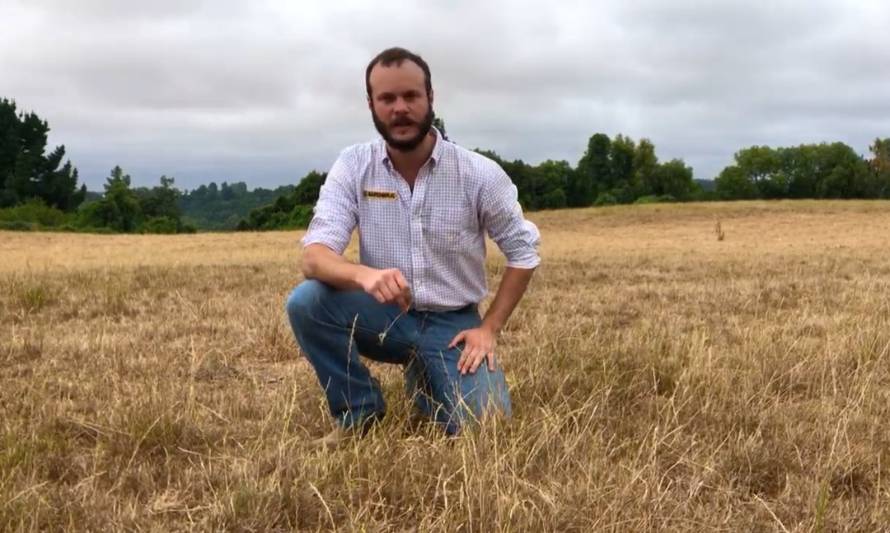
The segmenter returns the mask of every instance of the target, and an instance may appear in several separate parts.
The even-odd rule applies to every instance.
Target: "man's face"
[[[432,95],[427,96],[424,71],[416,64],[408,59],[399,65],[393,64],[385,67],[379,63],[372,68],[369,78],[371,93],[369,97],[369,105],[376,129],[391,147],[397,150],[406,152],[415,149],[423,140],[430,130],[433,119],[432,102]]]

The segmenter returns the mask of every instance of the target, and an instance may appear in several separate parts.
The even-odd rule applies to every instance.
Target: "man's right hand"
[[[381,270],[368,268],[358,275],[357,281],[364,291],[371,295],[381,304],[396,304],[403,312],[409,309],[412,298],[409,286],[401,272],[396,268]]]

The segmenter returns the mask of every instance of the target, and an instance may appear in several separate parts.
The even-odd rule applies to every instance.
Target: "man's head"
[[[369,107],[375,126],[391,148],[402,151],[411,151],[421,143],[430,130],[434,115],[432,108],[433,96],[430,71],[426,62],[419,56],[402,48],[390,48],[377,55],[368,65],[366,72],[366,87]]]

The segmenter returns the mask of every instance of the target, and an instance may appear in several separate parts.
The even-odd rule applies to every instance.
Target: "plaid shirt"
[[[536,225],[524,219],[515,186],[503,170],[492,160],[446,141],[433,129],[437,137],[433,152],[418,174],[413,191],[390,163],[384,139],[352,146],[342,151],[328,174],[319,196],[309,228],[302,241],[303,245],[322,244],[339,254],[344,252],[356,227],[359,234],[361,263],[376,269],[398,268],[411,285],[414,308],[429,311],[453,310],[479,302],[487,295],[484,233],[488,234],[506,256],[508,266],[527,269],[536,267],[540,261],[537,251],[540,235]]]

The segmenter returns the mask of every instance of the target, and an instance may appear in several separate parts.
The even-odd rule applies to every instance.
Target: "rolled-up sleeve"
[[[348,245],[353,231],[357,225],[358,217],[357,200],[355,192],[356,182],[355,170],[349,152],[343,151],[331,168],[321,189],[308,230],[302,240],[303,248],[312,244],[322,244],[341,255]]]
[[[516,268],[529,269],[537,267],[540,263],[538,248],[540,241],[540,233],[535,224],[525,219],[521,206],[518,201],[518,190],[507,175],[498,166],[483,186],[482,201],[482,222],[489,236],[498,246],[507,259],[507,266]]]

